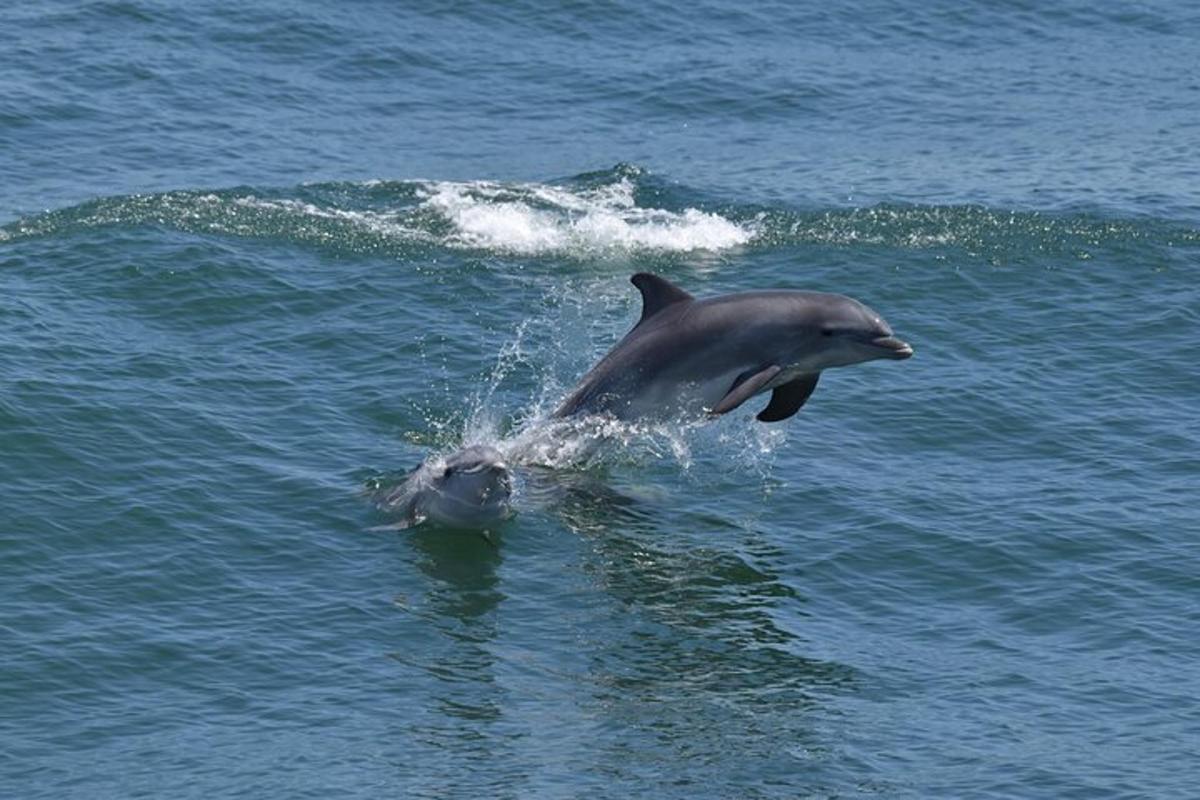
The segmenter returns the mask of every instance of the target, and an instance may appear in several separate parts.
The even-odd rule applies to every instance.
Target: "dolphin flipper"
[[[815,389],[821,372],[817,372],[799,377],[774,389],[769,403],[756,417],[760,422],[775,422],[789,418],[799,411]]]
[[[727,393],[709,413],[717,415],[723,414],[736,408],[752,396],[760,391],[773,379],[778,375],[782,368],[777,365],[772,364],[755,371],[748,371],[738,376]]]

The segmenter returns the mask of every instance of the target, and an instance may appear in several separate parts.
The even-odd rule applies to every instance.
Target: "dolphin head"
[[[855,299],[838,294],[802,293],[790,320],[788,340],[791,366],[812,372],[879,359],[903,360],[912,356],[913,348],[895,336],[890,326],[877,312]]]
[[[512,488],[512,478],[500,452],[487,445],[475,445],[457,451],[430,463],[429,485],[421,509],[424,515],[446,525],[455,527],[483,528],[509,517]]]

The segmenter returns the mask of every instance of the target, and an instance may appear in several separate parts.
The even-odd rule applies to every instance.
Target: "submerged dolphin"
[[[500,452],[487,445],[473,445],[444,456],[431,457],[410,474],[403,483],[378,499],[378,507],[385,512],[400,513],[401,519],[385,528],[403,529],[430,520],[448,527],[459,528],[486,529],[506,519],[511,513],[512,478]]]
[[[906,359],[914,353],[910,346],[896,337],[880,315],[855,299],[835,294],[786,290],[747,292],[698,300],[661,277],[640,272],[630,279],[643,295],[643,312],[637,324],[581,381],[555,412],[554,417],[608,413],[620,419],[661,418],[677,415],[723,414],[736,408],[753,396],[771,390],[771,400],[756,418],[762,422],[775,422],[793,416],[813,393],[822,370],[878,359]]]

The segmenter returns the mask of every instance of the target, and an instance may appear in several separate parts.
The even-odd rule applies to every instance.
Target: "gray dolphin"
[[[630,279],[643,295],[642,316],[632,330],[585,376],[555,412],[554,417],[608,413],[620,419],[657,418],[706,414],[717,415],[733,410],[753,396],[771,390],[771,400],[756,418],[762,422],[786,420],[800,409],[815,389],[822,370],[878,359],[907,359],[914,349],[896,337],[880,315],[855,299],[836,294],[787,290],[749,292],[698,299],[657,275],[638,273]]]
[[[447,527],[485,529],[498,524],[511,514],[512,479],[501,453],[492,446],[472,445],[446,455],[431,457],[410,473],[402,484],[376,499],[381,511],[400,514],[400,520],[382,528],[403,529],[430,520]]]

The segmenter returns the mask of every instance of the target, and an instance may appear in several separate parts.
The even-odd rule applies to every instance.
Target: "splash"
[[[675,424],[649,424],[618,420],[606,415],[566,419],[535,419],[496,444],[510,461],[517,464],[562,469],[585,469],[611,465],[617,462],[634,463],[669,457],[685,469],[691,467],[692,453],[686,433],[694,423],[682,422]]]
[[[511,466],[548,468],[555,470],[592,470],[623,466],[639,467],[654,462],[670,462],[686,473],[698,461],[720,461],[764,475],[768,474],[775,450],[786,441],[786,431],[780,426],[766,426],[750,421],[745,414],[733,414],[717,419],[690,417],[654,421],[618,419],[608,414],[557,418],[550,415],[547,397],[557,398],[557,382],[550,380],[537,390],[537,398],[516,419],[512,426],[505,427],[503,412],[490,404],[496,388],[494,383],[473,404],[455,448],[482,444],[498,449]]]

